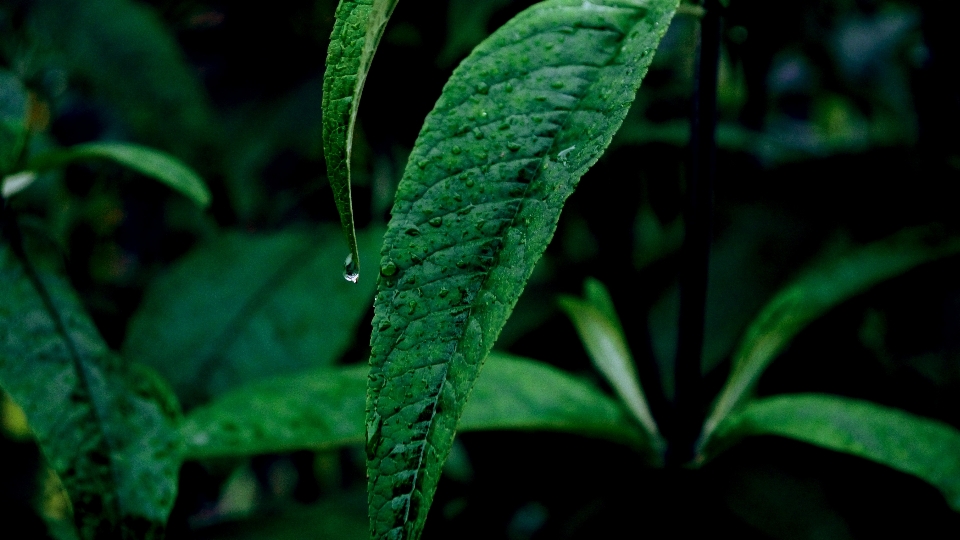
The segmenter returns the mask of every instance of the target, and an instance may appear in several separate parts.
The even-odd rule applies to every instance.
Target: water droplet
[[[561,81],[555,81],[551,83],[551,87],[555,89],[561,89],[564,87],[564,83]]]
[[[481,82],[476,85],[476,91],[481,94],[488,94],[489,90],[489,85],[485,82]]]
[[[344,264],[344,268],[343,275],[344,279],[355,284],[358,280],[359,276],[359,269],[353,258],[352,254],[348,254],[345,260]]]
[[[420,169],[425,169],[428,164],[429,164],[429,160],[419,160],[417,164]]]
[[[387,330],[392,326],[390,322],[388,321],[384,321],[379,327],[379,331],[383,331]]]
[[[513,87],[512,83],[508,82],[505,85],[505,91],[509,93],[510,92],[512,92],[514,88]]]
[[[451,152],[455,155],[459,155],[462,151],[461,147],[457,146],[454,146],[451,150]]]
[[[434,217],[429,220],[429,224],[434,227],[438,227],[442,226],[443,222],[443,221],[442,217]]]
[[[410,227],[405,230],[405,234],[409,235],[410,236],[418,236],[420,235],[420,231],[418,227],[414,226],[413,226],[411,227]]]
[[[468,178],[465,182],[466,187],[473,187],[475,184],[474,180],[472,178]]]
[[[499,129],[502,130],[506,130],[510,128],[511,127],[510,124],[505,122],[500,125],[499,124]]]
[[[411,300],[406,304],[409,308],[409,314],[413,314],[416,310],[417,305],[418,305],[416,300]]]
[[[484,133],[478,128],[474,128],[473,133],[475,139],[479,140],[484,138]]]
[[[388,261],[382,265],[380,270],[382,275],[388,277],[392,276],[396,273],[398,269],[395,263],[391,261]]]
[[[546,96],[539,95],[535,97],[535,100],[541,102],[546,101]]]
[[[438,296],[442,298],[446,297],[449,293],[449,290],[445,288],[441,288],[438,293]]]
[[[464,269],[468,267],[468,265],[467,261],[461,260],[460,260],[456,262],[456,266],[460,269]]]
[[[518,143],[511,141],[512,142],[508,142],[507,146],[510,151],[514,151],[514,152],[518,151],[521,147],[522,146]]]

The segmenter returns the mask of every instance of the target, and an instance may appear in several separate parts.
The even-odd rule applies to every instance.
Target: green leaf
[[[945,423],[864,401],[828,395],[807,394],[777,396],[753,401],[740,411],[726,418],[719,426],[706,450],[704,458],[709,458],[746,436],[773,435],[791,438],[832,450],[868,459],[920,478],[939,489],[953,509],[960,510],[960,431]]]
[[[26,18],[33,47],[41,54],[50,55],[36,60],[39,64],[63,67],[70,72],[70,79],[115,107],[140,141],[168,150],[182,158],[199,157],[200,141],[209,141],[213,115],[200,82],[186,62],[176,42],[154,10],[142,2],[127,0],[35,0],[27,4]]]
[[[156,369],[172,383],[185,406],[192,407],[237,385],[267,376],[295,372],[306,368],[333,364],[349,347],[361,318],[369,307],[374,287],[373,279],[353,285],[335,276],[340,266],[336,228],[325,227],[318,230],[264,234],[228,232],[196,248],[148,287],[142,304],[130,323],[124,354]],[[382,237],[382,229],[361,232],[360,239],[362,251],[372,257]]]
[[[108,159],[161,182],[178,191],[194,201],[203,208],[210,203],[210,192],[199,175],[176,158],[157,150],[129,143],[119,143],[101,142],[82,144],[63,149],[49,151],[32,157],[28,165],[28,169],[39,170],[61,167],[76,161],[91,159]]]
[[[252,383],[225,394],[208,405],[195,409],[188,414],[181,428],[188,458],[207,458],[291,451],[298,449],[330,449],[364,442],[364,411],[367,366],[349,366],[340,368],[320,368],[301,374]],[[640,447],[643,441],[621,407],[594,387],[551,366],[530,360],[492,353],[475,387],[460,423],[459,430],[547,430],[573,433],[612,440]]]
[[[635,364],[626,342],[622,327],[608,292],[600,282],[591,278],[585,282],[585,300],[569,296],[562,296],[559,300],[560,307],[567,313],[575,327],[591,360],[611,385],[633,416],[644,429],[653,446],[661,456],[665,445],[648,405],[640,384]]]
[[[28,94],[19,78],[6,70],[0,69],[0,179],[12,172],[20,156],[27,139],[27,126],[29,106]]]
[[[376,300],[367,414],[368,486],[373,538],[419,538],[461,412],[482,364],[554,231],[562,205],[586,170],[598,159],[623,119],[675,9],[676,0],[585,2],[581,0],[550,0],[524,11],[484,41],[455,71],[420,133],[400,184],[381,255],[379,292]]]
[[[797,334],[816,319],[838,305],[884,281],[900,275],[922,264],[960,252],[960,240],[940,237],[925,229],[911,229],[853,251],[843,256],[824,260],[810,267],[789,285],[776,294],[749,326],[734,356],[731,373],[704,426],[700,447],[706,444],[719,423],[746,398],[766,368]]]
[[[72,502],[74,517],[82,538],[150,538],[161,532],[175,500],[181,458],[176,413],[163,403],[164,395],[154,382],[137,377],[106,346],[63,277],[25,265],[8,243],[0,245],[0,367],[0,385],[23,410],[50,465],[60,476]]]
[[[350,164],[354,129],[362,90],[376,50],[390,16],[399,0],[341,0],[337,8],[335,22],[328,51],[323,87],[323,132],[324,150],[329,180],[341,220],[341,225],[348,242],[350,253],[344,267],[344,275],[356,277],[359,273],[360,263],[355,230],[352,205]]]

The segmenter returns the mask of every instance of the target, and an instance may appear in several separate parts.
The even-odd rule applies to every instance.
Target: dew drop
[[[442,298],[446,297],[449,293],[449,290],[445,288],[441,288],[438,293],[438,296]]]
[[[485,82],[481,82],[476,85],[476,91],[481,94],[488,94],[489,90],[489,85]]]
[[[392,276],[396,273],[398,269],[395,263],[390,260],[382,265],[380,270],[382,275],[388,277]]]
[[[508,149],[515,152],[519,150],[522,146],[518,143],[512,141],[507,144]]]
[[[478,128],[474,128],[473,133],[475,139],[479,140],[484,138],[484,133]]]
[[[460,269],[464,269],[468,267],[468,265],[467,261],[461,260],[460,260],[456,262],[456,266]]]
[[[434,227],[438,227],[442,226],[443,222],[443,221],[442,217],[434,217],[429,220],[429,224]]]
[[[418,227],[414,226],[413,226],[411,227],[410,227],[405,230],[405,234],[409,235],[410,236],[418,236],[420,235],[420,231]]]
[[[348,254],[345,260],[344,264],[344,268],[343,275],[344,279],[355,284],[358,280],[359,276],[359,267],[354,261],[352,254]]]
[[[509,123],[501,123],[499,127],[500,130],[506,130],[510,128],[511,127]]]
[[[465,182],[466,187],[468,187],[469,188],[474,186],[475,185],[475,181],[471,178],[468,178]]]
[[[419,160],[417,164],[420,169],[425,169],[428,164],[429,164],[429,160]]]
[[[512,83],[508,82],[507,82],[505,86],[505,91],[509,93],[510,92],[512,92],[514,88],[513,87]]]
[[[459,146],[455,146],[451,149],[451,153],[452,153],[455,155],[459,155],[462,151],[461,147]]]
[[[564,83],[561,81],[555,81],[551,83],[551,87],[555,89],[561,89],[564,87]]]

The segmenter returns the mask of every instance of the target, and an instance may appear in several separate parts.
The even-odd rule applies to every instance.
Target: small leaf
[[[162,404],[164,397],[155,384],[136,377],[105,345],[63,277],[26,266],[7,243],[0,244],[0,364],[0,385],[22,409],[50,466],[58,473],[71,499],[76,523],[82,538],[149,538],[162,530],[175,500],[180,462],[180,440],[175,427],[178,417]]]
[[[337,8],[335,21],[327,56],[323,87],[323,132],[324,150],[329,180],[341,220],[341,225],[350,249],[350,262],[346,265],[348,274],[358,275],[360,262],[357,244],[352,206],[350,165],[354,130],[363,87],[377,47],[398,0],[341,0]]]
[[[776,294],[749,326],[734,356],[731,373],[707,420],[699,443],[701,447],[706,444],[719,423],[746,398],[766,368],[797,334],[809,324],[834,307],[884,281],[900,275],[922,264],[960,252],[960,240],[940,238],[925,229],[912,229],[858,249],[844,256],[822,261],[809,268],[792,283]]]
[[[269,234],[225,233],[195,249],[148,287],[142,305],[132,319],[124,347],[124,355],[154,368],[170,381],[186,407],[192,407],[239,384],[267,376],[295,372],[301,369],[332,364],[349,346],[373,294],[373,279],[354,286],[334,277],[342,262],[336,248],[339,239],[333,226],[318,230]],[[364,231],[360,236],[362,250],[372,257],[383,235],[381,229]]]
[[[791,438],[832,450],[868,459],[915,476],[931,484],[941,491],[953,509],[960,510],[960,431],[947,424],[869,402],[835,396],[814,394],[780,395],[754,401],[728,417],[719,426],[701,459],[710,458],[745,436],[774,435]]]
[[[320,368],[298,375],[284,376],[249,384],[225,394],[210,404],[196,409],[187,416],[181,428],[188,458],[207,458],[291,451],[298,449],[329,449],[363,442],[366,366],[349,366],[340,368]],[[566,432],[607,439],[642,447],[642,440],[619,405],[592,386],[546,364],[501,354],[492,353],[475,387],[460,423],[459,430],[544,430]]]
[[[32,157],[29,164],[30,169],[39,170],[62,167],[72,162],[90,159],[107,159],[132,169],[144,175],[159,181],[180,192],[197,203],[202,208],[210,203],[210,192],[201,178],[194,171],[172,156],[150,148],[127,143],[112,143],[104,142],[81,144],[64,149],[49,151]]]
[[[585,285],[586,300],[568,296],[562,296],[559,301],[560,307],[567,313],[574,325],[588,354],[596,367],[609,382],[628,409],[645,430],[655,448],[659,451],[665,450],[665,445],[648,405],[640,384],[634,361],[627,345],[620,321],[616,314],[611,298],[603,285],[595,279],[588,279]]]
[[[562,205],[586,170],[599,158],[623,120],[677,4],[676,0],[624,1],[549,0],[524,11],[480,44],[453,74],[423,126],[399,186],[388,232],[381,252],[379,290],[376,300],[367,411],[368,487],[372,537],[415,539],[420,535],[459,418],[481,366],[556,227]]]
[[[27,128],[29,105],[29,99],[27,91],[18,77],[7,71],[0,68],[0,178],[12,172],[20,156],[27,139]]]

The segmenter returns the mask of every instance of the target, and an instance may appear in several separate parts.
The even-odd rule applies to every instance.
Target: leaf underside
[[[186,447],[186,457],[195,459],[282,452],[304,449],[325,450],[363,442],[366,366],[350,366],[339,368],[325,368],[251,384],[227,393],[208,405],[188,413],[181,428]],[[622,407],[592,386],[546,364],[492,352],[464,411],[458,431],[498,430],[544,430],[574,433],[639,446],[643,441]]]
[[[952,508],[960,512],[960,431],[944,423],[868,402],[835,396],[811,394],[777,396],[751,402],[746,407],[727,418],[718,428],[706,454],[711,457],[746,436],[771,435],[787,437],[874,461],[922,479],[941,491]]]
[[[323,86],[322,107],[323,111],[322,134],[329,181],[341,220],[341,225],[349,245],[352,266],[347,273],[358,273],[360,262],[357,244],[352,206],[350,165],[352,150],[352,142],[360,99],[366,77],[370,69],[375,52],[390,17],[399,0],[341,0],[336,11],[336,17],[328,51]]]
[[[58,473],[70,497],[81,538],[152,538],[162,530],[175,499],[180,461],[180,440],[176,430],[176,413],[166,406],[162,390],[148,379],[137,377],[107,348],[65,280],[55,274],[38,270],[31,275],[9,244],[0,244],[0,368],[0,385],[23,410],[51,467]]]
[[[597,160],[623,119],[676,7],[676,0],[634,2],[554,0],[538,4],[514,18],[474,50],[452,76],[419,135],[399,187],[380,262],[379,292],[376,300],[366,420],[371,534],[374,538],[418,538],[465,402],[483,362],[555,229],[561,207],[584,172]]]
[[[705,424],[699,447],[706,445],[712,433],[723,419],[748,397],[753,387],[767,367],[800,331],[831,309],[886,280],[891,279],[923,264],[960,252],[960,240],[943,236],[928,229],[911,229],[860,248],[840,257],[822,261],[809,268],[789,285],[777,293],[748,327],[733,359],[731,373]]]
[[[100,142],[76,145],[66,149],[51,151],[34,157],[27,168],[41,169],[65,166],[73,161],[92,159],[106,159],[127,167],[167,185],[194,201],[197,205],[204,207],[209,204],[211,196],[208,188],[199,175],[176,158],[162,152],[135,144],[125,143]]]

